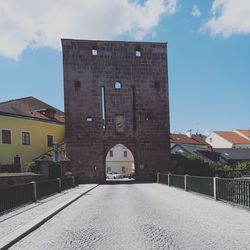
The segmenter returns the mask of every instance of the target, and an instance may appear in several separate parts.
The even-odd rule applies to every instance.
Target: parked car
[[[107,179],[118,179],[123,178],[123,175],[116,172],[111,172],[113,173],[109,173],[106,175]]]

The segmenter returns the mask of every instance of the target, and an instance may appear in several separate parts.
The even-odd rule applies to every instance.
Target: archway
[[[122,144],[117,144],[111,148],[106,155],[105,164],[106,181],[121,180],[127,180],[127,181],[136,179],[135,178],[135,168],[134,157],[132,153],[127,147]]]

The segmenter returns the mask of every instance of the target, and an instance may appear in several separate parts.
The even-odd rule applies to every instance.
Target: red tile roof
[[[193,137],[188,137],[187,135],[183,134],[170,134],[170,139],[171,143],[181,143],[185,144],[202,145],[210,145],[203,140],[203,139],[198,136],[194,135],[191,136]]]
[[[249,138],[250,138],[250,130],[247,130],[237,129],[238,133],[239,132],[245,136]]]
[[[234,132],[222,131],[214,131],[214,133],[215,133],[232,143],[235,144],[250,144],[250,140],[248,140],[238,134]]]

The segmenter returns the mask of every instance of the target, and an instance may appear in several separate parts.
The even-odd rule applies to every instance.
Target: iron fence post
[[[33,194],[33,201],[36,202],[37,200],[37,186],[35,181],[32,181],[31,184],[32,184]]]
[[[159,181],[160,179],[160,174],[161,173],[157,172],[157,183],[161,182]]]
[[[172,186],[170,184],[170,179],[171,173],[169,173],[168,176],[168,186]]]
[[[218,177],[214,177],[213,180],[213,189],[214,193],[213,191],[214,195],[214,200],[217,200],[217,183]]]
[[[188,191],[187,184],[187,179],[188,175],[186,174],[184,177],[184,188],[186,192]]]
[[[61,192],[62,182],[61,184],[61,179],[59,178],[57,178],[58,182],[58,190],[59,194]]]

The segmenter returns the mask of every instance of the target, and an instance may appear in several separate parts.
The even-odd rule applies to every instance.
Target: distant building
[[[30,162],[36,157],[52,149],[54,143],[60,143],[64,141],[64,113],[57,109],[33,97],[28,97],[14,100],[12,100],[0,103],[0,165],[13,164],[14,160],[20,159],[20,161],[22,168]]]
[[[106,157],[106,172],[107,174],[112,173],[116,173],[121,174],[126,176],[135,172],[134,159],[134,158],[130,150],[124,146],[120,144],[116,145],[110,149]]]
[[[250,140],[248,136],[249,132],[250,134],[249,130],[235,130],[233,131],[215,131],[210,134],[206,139],[206,142],[210,144],[213,148],[250,148]]]
[[[190,135],[190,136],[183,134],[170,134],[171,152],[171,153],[175,153],[174,152],[172,152],[172,148],[176,145],[174,144],[185,145],[196,147],[203,149],[208,149],[210,145],[198,135]]]
[[[250,161],[250,149],[248,148],[240,148],[242,149],[236,148],[216,148],[213,150],[216,154],[217,152],[220,156],[220,163],[229,165],[233,167],[237,164],[237,163],[242,162]]]

